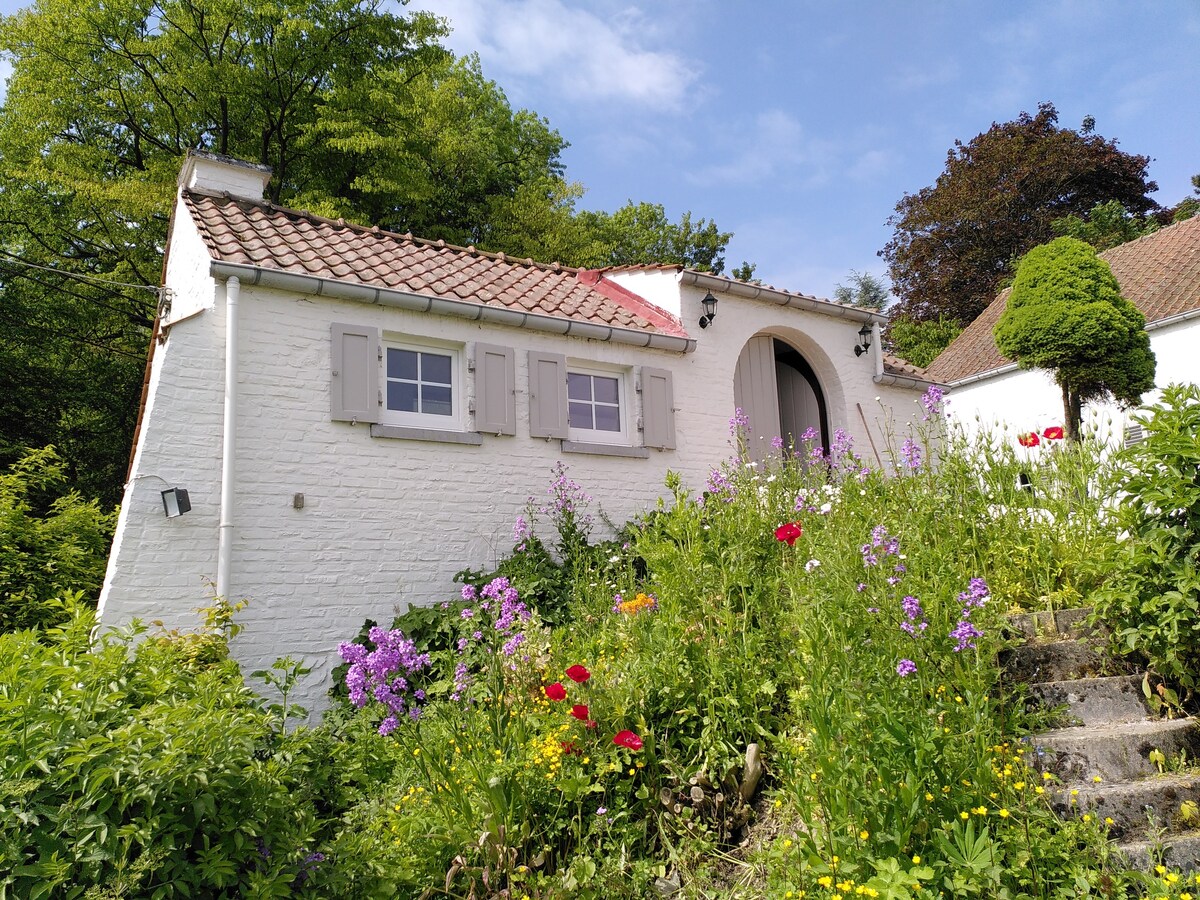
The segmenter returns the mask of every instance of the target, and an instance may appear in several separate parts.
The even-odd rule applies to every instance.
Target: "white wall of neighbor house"
[[[367,617],[386,623],[410,605],[427,605],[456,596],[453,574],[465,567],[488,567],[513,547],[512,525],[530,497],[542,502],[559,461],[614,522],[622,522],[655,504],[669,469],[680,472],[695,493],[701,491],[709,471],[732,453],[728,429],[737,357],[748,339],[767,330],[801,350],[819,376],[829,402],[830,427],[849,430],[864,458],[872,459],[859,403],[882,450],[880,399],[900,422],[915,413],[918,393],[874,384],[872,358],[853,356],[858,323],[726,295],[710,328],[693,327],[704,291],[685,286],[678,302],[700,347],[687,354],[564,336],[242,284],[239,319],[236,497],[229,600],[248,599],[234,653],[250,671],[288,653],[316,666],[297,701],[320,709],[338,642],[353,638]],[[101,600],[102,622],[121,625],[136,617],[185,628],[199,624],[195,610],[211,601],[217,563],[226,299],[224,283],[199,273],[208,258],[188,217],[180,217],[168,265],[168,282],[180,293],[166,340],[156,349],[148,405]],[[515,349],[516,435],[478,434],[478,445],[373,436],[371,426],[331,420],[331,324],[377,327],[384,341],[406,339],[462,348],[455,373],[470,403],[475,385],[466,365],[476,341]],[[565,354],[569,361],[617,373],[624,379],[630,446],[641,446],[634,379],[641,366],[668,370],[673,374],[676,448],[646,450],[643,458],[565,452],[561,440],[530,437],[530,352]],[[176,486],[188,489],[193,509],[182,517],[165,518],[160,491]],[[474,421],[466,414],[456,426],[471,435]]]
[[[1050,371],[1011,369],[971,383],[953,386],[947,396],[949,417],[970,433],[989,431],[1014,439],[1019,434],[1063,424],[1064,416],[1061,392]],[[1156,358],[1156,388],[1143,395],[1140,410],[1156,402],[1161,393],[1160,388],[1171,383],[1200,383],[1200,367],[1195,358],[1195,348],[1200,336],[1200,317],[1150,329],[1151,348]],[[1089,404],[1084,410],[1083,426],[1107,443],[1117,444],[1124,441],[1125,429],[1139,409],[1123,410],[1115,402]]]

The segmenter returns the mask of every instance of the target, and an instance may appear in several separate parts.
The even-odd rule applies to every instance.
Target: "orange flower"
[[[1037,432],[1031,432],[1020,435],[1018,439],[1019,444],[1024,447],[1037,447],[1040,443],[1040,439]]]

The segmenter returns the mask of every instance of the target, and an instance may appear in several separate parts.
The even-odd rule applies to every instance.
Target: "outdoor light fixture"
[[[854,350],[856,356],[860,356],[870,350],[873,332],[869,322],[864,322],[858,333],[860,339],[859,343],[855,345]]]
[[[705,314],[700,318],[699,322],[700,328],[705,328],[715,319],[717,300],[709,290],[701,300]]]
[[[189,511],[191,507],[188,491],[182,488],[171,488],[161,492],[166,517],[170,518],[177,517]]]

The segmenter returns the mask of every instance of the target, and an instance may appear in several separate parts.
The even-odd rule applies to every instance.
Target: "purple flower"
[[[905,466],[911,470],[916,471],[920,469],[922,464],[921,449],[919,445],[909,436],[903,443],[900,452],[901,458]]]
[[[465,584],[461,591],[461,596],[464,601],[473,601],[477,599],[477,590],[473,585]]]
[[[968,621],[962,619],[951,632],[949,636],[957,641],[957,645],[953,648],[954,652],[960,652],[965,649],[975,649],[976,645],[973,639],[983,635],[976,627]]]
[[[771,441],[771,445],[773,449],[779,450],[783,448],[784,444],[783,438],[780,436],[774,436]]]
[[[518,515],[514,523],[512,532],[514,543],[522,543],[532,536],[532,529],[526,519],[523,515]]]
[[[856,586],[856,591],[860,593],[866,591],[868,587],[866,583],[859,582]]]
[[[380,733],[386,735],[397,727],[399,715],[419,708],[419,699],[408,695],[409,679],[431,665],[428,653],[419,653],[413,642],[398,629],[387,630],[375,625],[367,634],[376,648],[369,652],[362,645],[344,644],[339,647],[340,656],[351,665],[346,676],[346,684],[351,701],[357,708],[363,708],[372,699],[384,706],[390,714],[380,726]]]
[[[750,428],[749,418],[744,412],[741,407],[737,407],[733,416],[729,421],[729,431],[730,435],[736,435],[740,429],[749,432]]]
[[[502,651],[506,657],[511,657],[520,645],[525,639],[525,635],[521,633],[517,633],[510,638],[503,646]]]
[[[927,421],[933,416],[941,415],[943,411],[943,402],[944,392],[936,385],[931,385],[922,397],[921,402],[925,410],[923,421]]]
[[[929,627],[919,600],[914,596],[906,595],[901,602],[902,609],[906,620],[900,624],[900,628],[915,637]]]
[[[901,677],[906,677],[915,673],[917,670],[916,664],[910,659],[902,659],[897,666],[896,669],[897,674]]]
[[[464,620],[471,619],[475,614],[472,608],[467,607],[462,609],[460,613],[460,618]]]

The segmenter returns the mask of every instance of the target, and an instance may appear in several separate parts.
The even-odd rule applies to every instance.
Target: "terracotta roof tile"
[[[885,352],[883,356],[884,369],[886,373],[906,376],[928,381],[932,381],[926,370],[890,353]]]
[[[629,330],[688,336],[680,321],[633,294],[597,278],[596,274],[554,264],[549,266],[455,246],[329,220],[268,204],[185,190],[183,199],[211,255],[219,261],[411,292],[424,295],[618,327]]]
[[[1182,313],[1200,309],[1200,215],[1118,246],[1099,255],[1109,263],[1125,297],[1135,305],[1151,323]],[[942,383],[952,383],[1011,364],[994,345],[993,330],[1005,308],[1010,291],[1006,288],[992,302],[926,369],[929,376]]]

